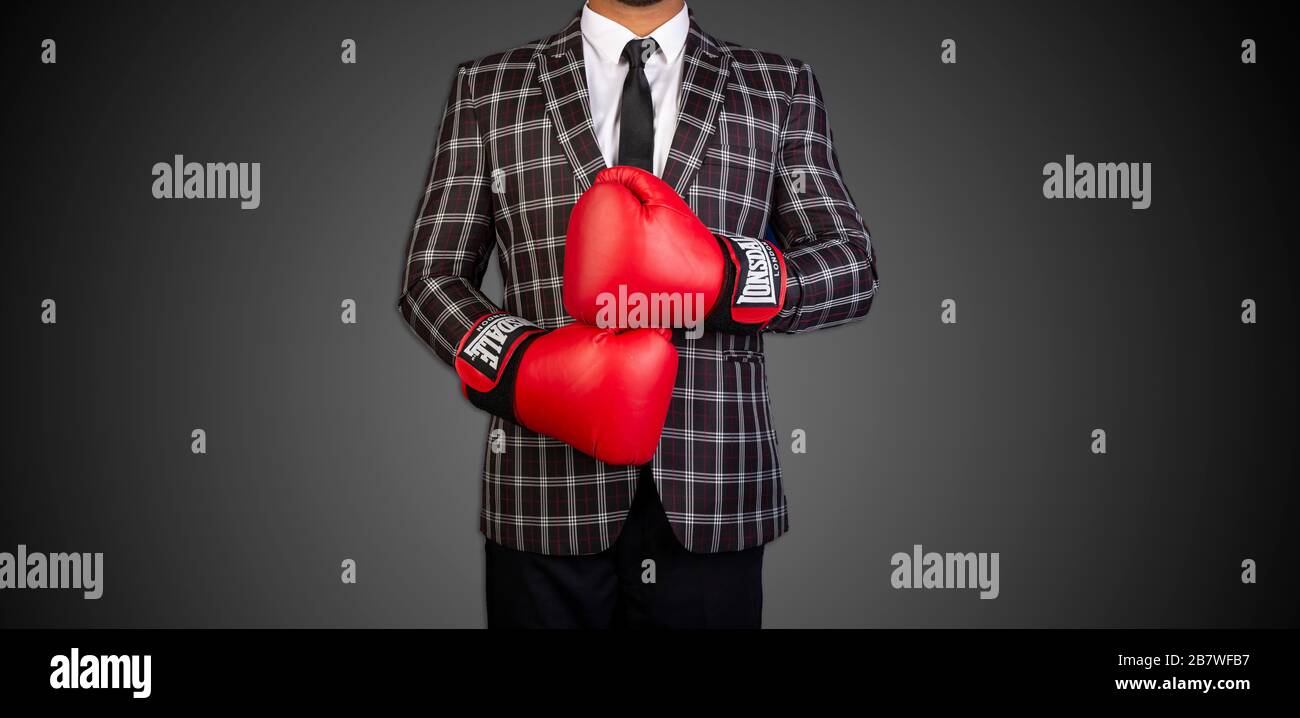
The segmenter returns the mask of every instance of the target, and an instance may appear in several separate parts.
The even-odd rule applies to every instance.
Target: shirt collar
[[[594,48],[601,61],[608,63],[618,63],[627,42],[639,38],[627,28],[618,23],[595,12],[584,4],[580,24],[582,35]],[[683,49],[689,32],[690,24],[688,9],[685,4],[677,14],[650,33],[669,62],[674,61]]]

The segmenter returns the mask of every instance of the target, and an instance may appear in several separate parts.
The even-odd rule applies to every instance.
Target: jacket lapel
[[[555,129],[556,136],[573,168],[580,193],[591,185],[597,173],[606,166],[596,138],[590,112],[589,93],[586,83],[580,17],[575,17],[566,28],[541,48],[534,58],[539,70],[539,80],[546,99],[546,111]]]
[[[662,179],[683,196],[703,161],[704,149],[717,128],[719,114],[723,105],[729,70],[730,54],[721,51],[721,47],[701,30],[692,16],[690,31],[686,42],[682,86],[679,100],[678,121]]]

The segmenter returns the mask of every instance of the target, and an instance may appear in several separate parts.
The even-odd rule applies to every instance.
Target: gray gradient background
[[[881,266],[882,292],[864,323],[768,342],[768,370],[792,514],[791,533],[767,549],[765,625],[773,627],[1184,627],[1297,625],[1295,290],[1291,283],[1295,120],[1282,112],[1290,39],[1271,12],[1223,4],[696,2],[697,20],[716,36],[810,61],[822,82],[846,178],[873,232]],[[105,551],[105,598],[88,602],[72,591],[0,591],[0,626],[474,627],[484,625],[482,539],[476,528],[485,418],[458,397],[453,373],[414,337],[395,310],[404,250],[455,63],[558,31],[577,3],[517,2],[138,3],[20,10],[4,26],[4,218],[5,444],[0,503],[0,551]],[[1122,201],[1044,201],[1041,168],[1069,152],[1081,160],[1154,162],[1153,208],[1134,212]],[[1001,552],[1001,598],[981,602],[972,591],[893,591],[888,557],[917,543],[931,550]],[[262,162],[263,207],[241,212],[234,201],[154,201],[150,166],[180,153],[190,160]],[[1238,62],[1242,37],[1259,41],[1261,65]],[[1239,324],[1242,297],[1260,302],[1260,325]],[[37,62],[43,37],[59,41],[57,66]],[[40,300],[58,299],[58,325],[39,324]],[[341,39],[359,42],[359,65],[339,64]],[[1110,454],[1089,453],[1092,428],[1108,430]],[[359,301],[359,325],[338,322],[343,298]],[[957,299],[959,325],[939,323],[941,299]],[[341,559],[359,561],[359,584],[339,583]],[[939,42],[958,40],[958,65],[939,64]],[[207,429],[209,454],[189,454],[192,428]],[[789,454],[791,429],[808,431],[808,454]],[[1259,584],[1241,585],[1239,563],[1258,560]]]

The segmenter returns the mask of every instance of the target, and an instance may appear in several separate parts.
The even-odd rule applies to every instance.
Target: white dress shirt
[[[593,11],[584,5],[580,22],[584,46],[584,64],[592,117],[597,141],[608,167],[617,163],[620,125],[620,109],[623,86],[629,67],[622,59],[623,50],[628,41],[640,38],[625,27]],[[647,35],[656,41],[658,48],[645,64],[644,70],[649,83],[654,111],[654,174],[662,176],[677,123],[679,94],[683,75],[684,48],[690,25],[687,9],[684,5],[680,12]]]

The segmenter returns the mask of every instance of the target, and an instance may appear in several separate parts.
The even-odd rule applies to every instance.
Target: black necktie
[[[645,60],[658,49],[653,38],[633,39],[627,43],[622,54],[630,66],[623,87],[620,110],[620,125],[618,155],[618,164],[637,167],[653,173],[653,144],[654,138],[653,107],[649,83],[644,72]]]

